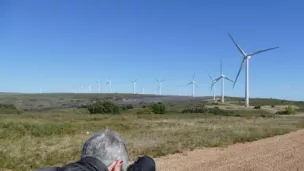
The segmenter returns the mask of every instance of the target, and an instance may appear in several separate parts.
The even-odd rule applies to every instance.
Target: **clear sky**
[[[163,85],[163,94],[178,94],[177,86],[184,85],[191,81],[192,75],[196,72],[196,80],[200,88],[196,89],[196,94],[201,96],[212,95],[209,88],[211,82],[205,71],[206,69],[213,77],[220,76],[220,59],[222,59],[225,75],[234,80],[241,62],[242,57],[228,36],[228,31],[247,53],[262,49],[277,46],[281,48],[252,57],[250,64],[250,97],[268,97],[304,100],[303,54],[304,42],[304,2],[300,0],[279,1],[275,0],[256,0],[252,1],[234,0],[183,0],[137,0],[121,1],[113,0],[109,1],[101,0],[2,0],[0,4],[0,57],[1,61],[0,74],[0,91],[9,92],[39,92],[40,87],[45,92],[73,91],[73,87],[79,90],[82,85],[92,84],[92,90],[96,91],[96,80],[101,80],[102,92],[108,92],[106,82],[111,76],[113,92],[132,92],[132,79],[138,79],[137,86],[138,93],[145,87],[145,93],[152,93],[156,91],[157,85],[155,78],[166,79]],[[234,89],[228,81],[225,85],[225,94],[231,96],[244,96],[244,72],[243,70]],[[189,95],[192,91],[191,86],[180,88],[181,93]],[[216,88],[218,95],[220,92],[220,83]]]

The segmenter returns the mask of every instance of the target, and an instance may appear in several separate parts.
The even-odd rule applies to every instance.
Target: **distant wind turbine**
[[[100,83],[98,80],[96,80],[98,92],[99,94],[101,92]]]
[[[185,85],[187,86],[192,84],[192,97],[194,97],[195,93],[195,87],[199,88],[196,82],[195,81],[195,75],[194,73],[192,80],[192,81]]]
[[[239,75],[245,63],[245,97],[245,106],[248,107],[249,107],[249,61],[252,56],[268,51],[273,50],[278,48],[280,47],[275,47],[262,50],[259,50],[249,54],[246,54],[236,42],[230,34],[228,33],[229,36],[237,48],[239,52],[243,55],[243,59],[241,63],[240,67],[234,82],[233,89],[237,81]]]
[[[133,86],[133,94],[136,94],[136,84],[137,80],[132,80]]]
[[[91,93],[91,84],[88,84],[88,93]]]
[[[105,83],[109,85],[109,92],[112,93],[112,83],[110,77],[109,80]]]
[[[145,92],[145,89],[143,87],[142,89],[142,94],[146,93]]]
[[[159,90],[159,95],[162,95],[162,83],[166,80],[164,79],[160,81],[160,80],[156,78],[156,80],[159,84],[158,88]]]
[[[224,79],[225,79],[233,83],[235,82],[233,81],[224,75],[223,71],[222,62],[222,60],[220,64],[221,70],[221,76],[215,79],[212,84],[211,87],[215,87],[214,86],[219,80],[223,81],[221,82],[222,84],[222,88],[221,97],[222,95],[221,99],[221,102],[224,103]]]

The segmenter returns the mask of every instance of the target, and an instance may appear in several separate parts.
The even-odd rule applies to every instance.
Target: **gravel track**
[[[273,137],[253,142],[241,144],[235,144],[225,148],[213,148],[199,149],[179,154],[175,154],[162,157],[156,158],[157,170],[160,171],[304,171],[304,130],[300,130],[287,134]]]

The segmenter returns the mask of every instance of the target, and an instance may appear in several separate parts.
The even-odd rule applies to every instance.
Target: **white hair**
[[[102,162],[108,167],[109,166],[114,162],[118,160],[122,160],[123,162],[121,171],[126,171],[128,162],[128,154],[125,143],[118,133],[107,129],[105,131],[97,133],[92,136],[84,143],[81,155],[81,158],[91,156],[89,157],[94,157],[98,159]]]

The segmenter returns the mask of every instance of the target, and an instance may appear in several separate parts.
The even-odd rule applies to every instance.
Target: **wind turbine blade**
[[[244,56],[248,56],[246,54],[240,47],[229,33],[228,34],[229,36],[237,48],[243,55]]]
[[[157,79],[159,78],[155,78],[156,81],[159,82],[161,82]]]
[[[233,88],[234,88],[240,73],[244,65],[244,60],[245,62],[246,58],[243,58],[243,60],[239,69],[238,73],[234,82]]]
[[[247,56],[252,56],[260,53],[272,50],[279,48],[280,47],[272,47],[274,48],[270,48],[262,50],[261,50],[254,52]]]
[[[225,79],[233,83],[234,83],[234,81],[226,77],[224,77]]]
[[[218,78],[214,80],[213,84],[214,84],[219,81],[222,77],[218,77]]]
[[[212,81],[213,81],[212,77],[209,73],[208,75],[211,80]]]
[[[223,77],[220,77],[216,79],[212,82],[211,87],[211,91],[214,85],[215,84]]]
[[[222,59],[221,58],[220,65],[221,69],[220,67],[221,70],[221,74],[223,74]]]
[[[191,82],[189,82],[189,83],[184,86],[187,86],[191,84],[193,83]]]
[[[199,86],[195,83],[194,83],[197,88],[199,88]]]
[[[166,80],[164,79],[159,82],[164,82]]]
[[[196,76],[195,72],[192,79],[193,81],[195,78],[195,74]]]

